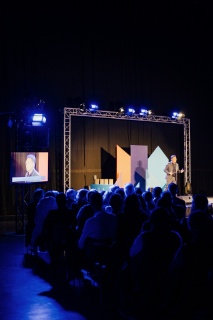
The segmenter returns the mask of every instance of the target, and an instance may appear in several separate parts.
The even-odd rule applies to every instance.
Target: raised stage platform
[[[186,195],[182,196],[179,196],[179,198],[185,201],[186,205],[186,217],[188,217],[189,213],[190,213],[192,201],[193,199],[193,195]],[[208,200],[209,206],[213,208],[213,197],[208,197]]]

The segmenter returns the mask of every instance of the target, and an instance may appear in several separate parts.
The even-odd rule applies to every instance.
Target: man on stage
[[[180,171],[179,166],[178,162],[177,164],[177,159],[176,155],[172,155],[171,157],[171,161],[167,164],[164,170],[164,171],[166,174],[166,190],[168,189],[168,185],[172,182],[176,184],[177,184],[177,173],[183,173],[184,171],[182,168]]]

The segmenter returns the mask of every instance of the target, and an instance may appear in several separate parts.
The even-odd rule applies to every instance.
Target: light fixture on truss
[[[172,117],[172,119],[176,119],[179,120],[183,118],[185,118],[185,114],[181,112],[173,112]]]
[[[89,108],[90,113],[91,112],[95,112],[99,109],[98,105],[94,104],[91,104]]]
[[[141,108],[139,114],[141,116],[148,116],[152,114],[152,111],[150,110],[146,110],[148,109]]]

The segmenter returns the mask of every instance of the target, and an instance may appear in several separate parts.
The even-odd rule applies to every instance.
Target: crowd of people
[[[107,240],[110,245],[110,259],[109,263],[110,277],[108,284],[112,286],[120,307],[127,308],[136,318],[153,319],[185,319],[187,314],[187,319],[209,319],[213,314],[212,304],[213,292],[213,224],[212,212],[206,194],[194,194],[193,198],[190,213],[186,215],[186,202],[178,197],[177,184],[171,182],[165,192],[159,187],[144,192],[129,182],[122,188],[115,185],[108,190],[100,192],[94,189],[89,190],[85,188],[79,190],[69,189],[65,192],[49,191],[45,192],[40,188],[35,190],[32,202],[28,204],[28,217],[26,229],[26,246],[31,246],[35,253],[38,248],[48,251],[54,265],[65,250],[70,260],[70,267],[79,275],[80,271],[84,266],[88,239]]]

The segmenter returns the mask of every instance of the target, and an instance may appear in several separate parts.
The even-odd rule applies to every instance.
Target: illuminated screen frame
[[[15,151],[10,153],[10,184],[25,183],[35,183],[48,182],[49,178],[49,152],[47,151],[34,152],[28,151]],[[26,176],[26,165],[25,163],[28,155],[34,155],[36,160],[35,168],[39,173],[39,175],[35,176]]]

